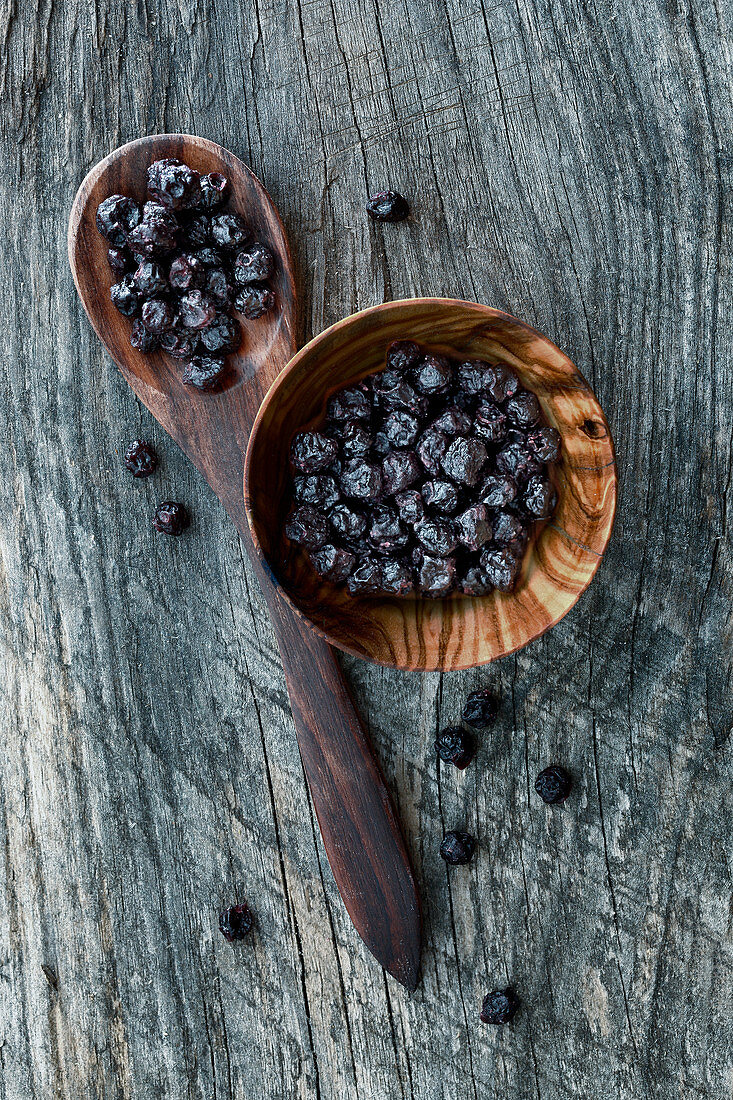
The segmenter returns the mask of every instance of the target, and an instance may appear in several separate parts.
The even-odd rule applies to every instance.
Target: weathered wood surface
[[[42,3],[3,7],[3,367],[0,453],[2,892],[0,911],[0,1096],[4,1098],[343,1098],[406,1100],[729,1097],[732,1085],[730,910],[731,462],[730,5],[549,4],[321,3],[257,6],[187,0],[134,6]],[[273,639],[235,531],[216,500],[115,374],[79,306],[65,259],[66,214],[88,167],[121,141],[156,129],[200,132],[235,150],[268,185],[293,242],[304,309],[302,338],[359,306],[409,294],[457,294],[507,309],[547,332],[586,372],[610,419],[620,456],[621,498],[616,533],[594,584],[575,610],[546,637],[488,671],[408,676],[350,660],[345,664],[403,816],[422,888],[426,923],[423,982],[412,998],[377,969],[355,935],[333,887],[309,806]],[[437,725],[454,719],[467,689],[490,681],[502,687],[502,716],[471,770],[437,775],[429,749]],[[232,950],[216,932],[216,911],[238,891],[250,897],[260,929],[253,946]],[[365,192],[396,185],[413,199],[414,221],[382,230],[362,216]],[[530,792],[535,771],[555,758],[569,763],[578,781],[569,804],[550,812]],[[482,992],[512,979],[525,1007],[503,1034],[476,1021]],[[155,438],[164,459],[159,477],[137,485],[121,471],[119,449],[138,433]],[[150,529],[150,511],[161,494],[189,501],[196,523],[185,539],[164,541]],[[482,849],[472,866],[445,871],[436,851],[442,827],[474,827]]]

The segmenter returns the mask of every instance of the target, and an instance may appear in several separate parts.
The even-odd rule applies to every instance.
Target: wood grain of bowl
[[[609,540],[616,508],[617,476],[614,448],[608,423],[588,383],[567,356],[544,335],[510,315],[476,303],[449,299],[411,299],[382,304],[344,319],[315,337],[288,363],[265,397],[250,437],[245,470],[245,504],[255,547],[277,580],[282,598],[333,646],[375,662],[408,670],[457,670],[487,663],[521,648],[556,624],[574,605],[593,579]],[[455,596],[441,600],[356,597],[316,576],[301,551],[295,551],[282,532],[289,505],[289,445],[294,434],[323,414],[329,394],[381,368],[388,343],[406,337],[441,351],[506,363],[540,399],[546,419],[562,436],[562,456],[555,469],[559,500],[555,513],[530,546],[517,591],[478,598]]]

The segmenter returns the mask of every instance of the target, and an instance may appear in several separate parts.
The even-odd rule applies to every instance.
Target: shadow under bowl
[[[573,363],[547,337],[510,315],[479,304],[451,299],[409,299],[376,306],[344,319],[316,336],[287,364],[266,395],[250,437],[245,470],[245,500],[255,549],[276,579],[281,597],[334,647],[381,664],[408,670],[459,670],[487,663],[521,648],[556,624],[574,605],[593,578],[609,540],[616,508],[617,478],[614,449],[609,426],[593,392]],[[322,417],[330,394],[382,368],[388,343],[396,339],[411,339],[445,353],[506,363],[539,398],[546,419],[562,436],[562,456],[554,468],[559,500],[553,518],[542,527],[527,552],[519,585],[512,594],[496,592],[481,598],[454,596],[444,599],[357,597],[315,575],[304,554],[287,540],[283,530],[290,503],[289,448],[293,435]]]

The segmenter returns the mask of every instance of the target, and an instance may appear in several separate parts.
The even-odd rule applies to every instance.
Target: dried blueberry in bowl
[[[293,436],[290,449],[292,514],[285,526],[285,535],[309,555],[311,567],[322,579],[345,586],[350,595],[362,597],[393,596],[438,599],[451,595],[476,597],[514,590],[520,580],[524,558],[532,536],[551,515],[557,500],[550,463],[560,455],[557,432],[543,421],[540,402],[507,364],[455,357],[407,338],[394,341],[386,348],[383,368],[329,395],[325,403],[325,414]],[[255,245],[238,256],[235,277],[241,284],[268,255]],[[330,547],[347,553],[336,561],[320,540],[322,517],[334,508]],[[310,531],[301,507],[306,504],[318,510]]]

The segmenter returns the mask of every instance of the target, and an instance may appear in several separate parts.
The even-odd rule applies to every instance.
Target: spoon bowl
[[[571,609],[593,579],[611,535],[617,496],[617,473],[610,429],[595,395],[575,365],[547,337],[512,316],[476,303],[447,299],[413,299],[386,303],[348,317],[316,336],[289,363],[266,396],[252,432],[247,457],[248,517],[256,549],[279,581],[281,598],[333,646],[375,662],[403,669],[463,669],[486,663],[518,650],[553,626]],[[517,591],[476,598],[457,596],[444,599],[357,597],[315,575],[304,554],[291,545],[283,533],[289,502],[289,448],[293,435],[321,418],[330,394],[383,367],[387,344],[396,339],[411,339],[444,353],[502,362],[514,369],[523,384],[538,395],[548,422],[559,430],[562,440],[562,456],[555,468],[559,500],[555,514],[531,543]]]

